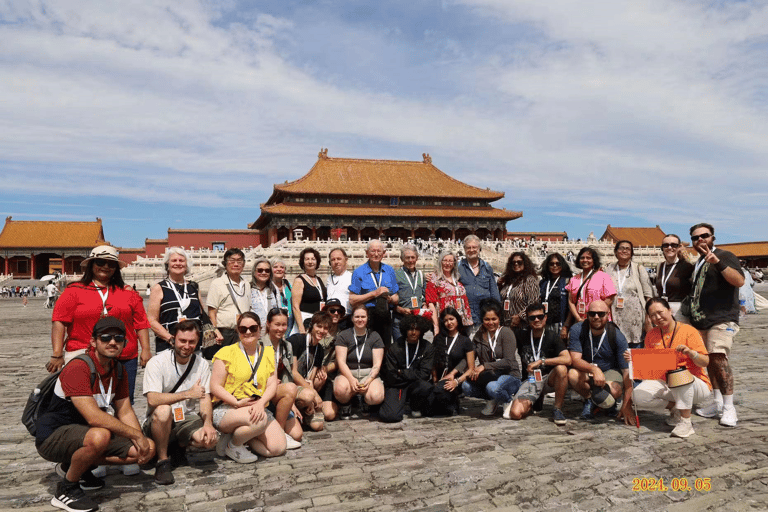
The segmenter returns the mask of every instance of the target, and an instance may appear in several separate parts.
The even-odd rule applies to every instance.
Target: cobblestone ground
[[[594,423],[575,420],[582,405],[567,400],[564,412],[569,419],[567,427],[557,427],[550,421],[551,399],[546,401],[543,413],[520,422],[480,417],[481,402],[466,400],[467,414],[451,418],[404,420],[401,424],[387,425],[365,418],[331,423],[325,432],[307,434],[303,447],[280,458],[243,466],[208,452],[193,454],[191,466],[175,469],[176,484],[164,487],[154,485],[151,470],[129,478],[112,469],[105,488],[91,494],[104,511],[287,511],[494,510],[606,510],[629,511],[768,510],[768,418],[762,416],[768,401],[766,340],[768,313],[745,319],[731,358],[736,377],[736,400],[740,426],[732,430],[694,415],[696,435],[686,440],[671,438],[662,416],[641,412],[641,429],[626,427],[604,417]],[[32,300],[26,309],[17,300],[0,300],[0,387],[4,406],[0,410],[0,509],[53,510],[49,503],[57,479],[52,464],[41,459],[18,417],[29,392],[45,375],[44,364],[50,352],[50,310],[42,309],[42,300]],[[644,477],[663,478],[668,491],[633,491],[633,480]],[[692,491],[672,491],[672,478],[685,478]],[[695,490],[696,480],[709,478],[710,490]],[[136,407],[141,418],[146,404],[139,396]]]

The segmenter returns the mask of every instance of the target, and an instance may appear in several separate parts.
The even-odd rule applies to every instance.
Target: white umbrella
[[[38,280],[42,281],[46,281],[55,280],[57,276],[53,275],[49,275],[51,274],[44,276]]]

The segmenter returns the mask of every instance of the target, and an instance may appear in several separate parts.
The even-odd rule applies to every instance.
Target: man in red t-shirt
[[[113,317],[104,317],[96,323],[86,356],[92,359],[98,375],[91,385],[91,371],[87,362],[76,359],[67,364],[59,376],[50,405],[37,421],[36,446],[40,455],[47,460],[59,463],[56,471],[64,478],[57,485],[56,493],[51,502],[53,506],[71,511],[87,511],[98,510],[98,505],[85,495],[82,489],[102,488],[105,483],[90,472],[91,467],[104,464],[144,464],[156,453],[154,443],[143,434],[135,413],[130,405],[127,374],[116,361],[126,344],[126,329],[122,321]]]

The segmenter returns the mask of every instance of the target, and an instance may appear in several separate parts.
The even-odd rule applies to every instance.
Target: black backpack
[[[35,436],[39,417],[46,412],[53,396],[56,383],[63,369],[63,368],[42,380],[29,396],[26,404],[23,410],[21,421],[31,435]],[[90,376],[91,386],[92,388],[97,377],[97,371],[93,361],[87,354],[82,354],[72,359],[68,364],[75,360],[81,360],[87,363],[90,370]],[[120,362],[116,362],[118,371],[118,381],[122,379],[123,366]]]

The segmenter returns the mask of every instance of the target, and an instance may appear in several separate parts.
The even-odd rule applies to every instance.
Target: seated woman
[[[324,424],[323,401],[320,394],[328,384],[327,375],[323,368],[324,348],[320,342],[327,337],[328,329],[332,322],[331,315],[326,312],[317,312],[312,316],[308,334],[297,333],[289,337],[288,341],[292,347],[294,357],[292,367],[293,382],[298,386],[297,393],[297,405],[302,417],[304,425],[315,431],[323,430]]]
[[[406,402],[410,405],[413,415],[417,417],[426,412],[433,386],[429,382],[434,360],[434,350],[431,343],[424,339],[424,334],[429,331],[430,325],[426,319],[415,315],[408,315],[402,318],[400,326],[404,334],[391,345],[386,355],[383,376],[385,387],[385,397],[379,412],[380,420],[386,422],[402,422]]]
[[[271,347],[262,347],[257,340],[261,328],[258,316],[251,312],[245,312],[239,318],[237,324],[239,343],[223,347],[214,355],[210,389],[214,399],[213,424],[222,434],[215,450],[221,456],[227,455],[233,460],[240,463],[254,462],[259,458],[253,452],[268,458],[285,454],[286,444],[284,433],[272,415],[266,408],[274,397],[277,387],[277,376],[275,372],[274,353]]]
[[[466,328],[462,325],[459,313],[453,307],[446,307],[440,315],[440,333],[434,337],[433,346],[435,350],[434,365],[432,372],[432,379],[434,383],[433,402],[430,415],[455,414],[460,413],[459,396],[461,392],[461,384],[467,380],[475,368],[475,355],[473,342],[466,336]]]
[[[462,385],[463,392],[467,396],[488,399],[488,403],[481,413],[487,416],[495,414],[499,403],[505,404],[511,401],[521,384],[520,377],[521,373],[516,358],[516,340],[512,331],[507,326],[500,326],[503,313],[502,305],[494,299],[484,299],[480,304],[480,315],[482,326],[475,335],[473,341],[479,364]]]
[[[652,298],[646,303],[645,310],[656,327],[648,332],[645,339],[645,348],[673,348],[676,352],[678,367],[685,366],[694,378],[693,382],[682,386],[670,388],[664,380],[644,380],[634,389],[633,398],[638,409],[661,409],[665,407],[670,411],[670,416],[666,421],[668,425],[674,426],[671,436],[685,438],[695,433],[690,420],[692,406],[705,400],[710,396],[711,384],[705,369],[709,363],[709,356],[698,330],[687,324],[677,322],[674,318],[669,304],[665,298]],[[630,356],[625,352],[625,359]]]
[[[361,395],[367,405],[377,405],[382,403],[384,399],[384,388],[382,380],[378,377],[382,366],[384,355],[384,343],[378,333],[368,330],[369,315],[364,302],[352,308],[352,317],[353,327],[340,333],[337,337],[335,349],[337,366],[339,375],[334,379],[334,396],[342,406],[341,411],[342,417],[349,416],[351,412],[351,401],[354,396]]]

